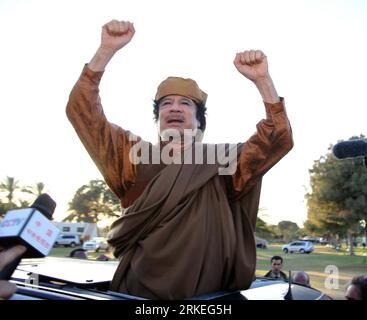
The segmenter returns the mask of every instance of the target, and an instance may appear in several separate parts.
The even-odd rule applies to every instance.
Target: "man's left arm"
[[[267,58],[263,52],[251,50],[236,54],[234,64],[239,72],[254,83],[258,89],[264,101],[266,113],[266,118],[258,123],[256,133],[249,140],[244,143],[238,162],[236,171],[232,178],[233,185],[236,198],[244,195],[253,188],[263,175],[273,166],[286,154],[292,149],[293,145],[292,130],[286,112],[283,98],[279,97],[269,73],[268,68]]]
[[[234,64],[238,71],[248,79],[254,83],[258,89],[262,97],[264,102],[271,104],[278,103],[280,100],[269,73],[268,66],[267,57],[262,51],[258,50],[252,50],[250,51],[245,51],[237,54],[234,60]]]

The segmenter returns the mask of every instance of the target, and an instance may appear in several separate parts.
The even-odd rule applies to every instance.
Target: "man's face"
[[[177,95],[171,95],[165,97],[160,101],[159,106],[159,117],[158,122],[160,135],[161,133],[168,129],[174,129],[178,131],[182,136],[185,129],[189,129],[196,130],[200,124],[196,118],[196,114],[197,108],[195,102],[189,98]]]
[[[272,267],[272,271],[275,273],[279,273],[282,267],[282,263],[281,260],[273,260],[271,265]]]

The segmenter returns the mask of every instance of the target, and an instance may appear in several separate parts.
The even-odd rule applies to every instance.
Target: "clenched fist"
[[[111,21],[105,24],[102,28],[101,43],[97,51],[94,56],[91,60],[88,65],[91,70],[96,71],[103,71],[108,63],[115,53],[129,43],[134,35],[135,30],[132,22],[126,21],[111,20]]]
[[[134,35],[135,31],[133,24],[128,21],[124,21],[112,20],[105,24],[102,28],[101,44],[101,48],[108,51],[115,52],[122,48],[128,43],[129,43]]]
[[[262,51],[258,50],[252,50],[248,51],[241,52],[236,54],[236,56],[234,60],[234,64],[238,71],[247,78],[255,83],[260,80],[269,76],[268,69],[267,57]]]

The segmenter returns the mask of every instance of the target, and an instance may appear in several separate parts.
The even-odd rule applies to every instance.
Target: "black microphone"
[[[352,140],[340,142],[335,145],[332,149],[334,156],[338,159],[354,158],[361,157],[367,157],[367,141],[364,139],[358,139],[356,140]]]
[[[22,258],[36,258],[45,257],[51,250],[58,234],[60,230],[50,221],[54,212],[57,203],[47,194],[41,194],[29,208],[15,209],[7,212],[0,224],[0,246],[7,248],[20,244],[28,248],[22,256],[6,265],[0,272],[0,280],[9,280]]]

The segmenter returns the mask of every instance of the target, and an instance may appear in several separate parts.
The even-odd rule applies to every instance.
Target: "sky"
[[[192,0],[118,0],[89,1],[73,0],[0,0],[0,99],[0,134],[1,140],[0,181],[8,176],[15,177],[22,185],[30,185],[40,181],[46,183],[46,191],[58,202],[54,218],[60,221],[67,213],[67,205],[78,188],[95,178],[102,178],[66,117],[65,110],[69,94],[85,63],[89,62],[99,45],[102,24],[114,19],[134,22],[136,33],[131,42],[116,55],[107,67],[99,90],[108,120],[152,142],[157,142],[157,128],[153,121],[152,102],[158,84],[168,76],[192,77],[207,94],[207,126],[204,143],[234,143],[246,141],[255,131],[256,125],[265,115],[261,97],[254,85],[235,69],[233,62],[236,52],[258,48],[267,54],[270,73],[279,95],[284,97],[294,136],[294,149],[264,176],[260,205],[263,219],[273,225],[283,220],[293,221],[301,225],[307,218],[307,208],[304,196],[309,189],[309,172],[314,162],[327,152],[330,145],[355,135],[366,134],[366,96],[367,46],[365,41],[367,28],[367,2],[362,0],[262,0],[252,1],[242,0],[212,1]]]

